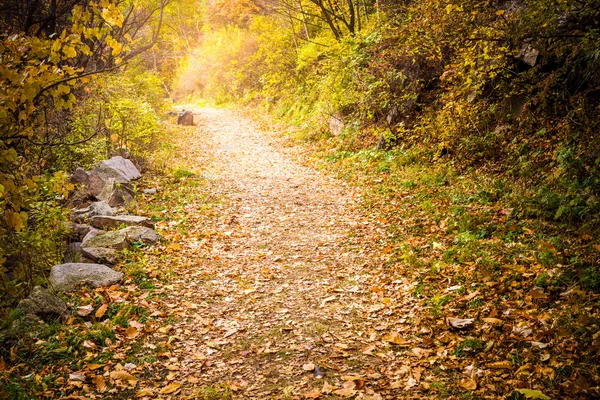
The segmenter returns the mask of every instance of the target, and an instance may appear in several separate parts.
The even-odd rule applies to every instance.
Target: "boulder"
[[[108,248],[91,247],[81,248],[82,255],[89,259],[94,261],[94,262],[112,265],[115,265],[118,261],[118,255],[117,250]]]
[[[140,226],[130,226],[117,232],[122,232],[126,234],[128,238],[131,242],[135,241],[150,244],[160,241],[161,237],[157,232],[152,229],[146,227]]]
[[[100,248],[109,248],[118,250],[122,250],[128,247],[130,241],[126,232],[122,229],[117,231],[111,231],[96,235],[88,240],[84,240],[82,244],[82,249],[93,247]]]
[[[103,232],[105,231],[94,228],[91,228],[90,230],[85,236],[82,240],[81,247],[86,247],[87,243],[94,237],[96,236],[105,233]]]
[[[120,156],[115,156],[110,159],[102,161],[100,165],[107,168],[110,168],[117,171],[129,180],[135,180],[141,178],[142,176],[138,169],[134,166],[133,162]]]
[[[39,316],[43,318],[46,317],[60,317],[66,315],[67,311],[67,307],[65,302],[55,294],[49,290],[38,286],[36,286],[32,291],[28,298],[21,300],[17,307],[25,311],[26,314],[31,314]]]
[[[330,116],[329,125],[329,131],[335,136],[339,136],[342,132],[345,126],[344,117],[340,114],[337,113]]]
[[[83,169],[79,167],[78,167],[72,175],[71,178],[71,182],[76,184],[80,184],[87,185],[88,183],[89,177],[87,172]]]
[[[117,182],[118,181],[109,180],[105,185],[103,189],[96,197],[100,200],[107,202],[110,206],[115,207],[126,205],[132,202],[134,198],[134,192],[133,188],[130,184]]]
[[[91,217],[96,216],[110,216],[114,215],[114,211],[108,203],[104,201],[98,201],[91,204],[91,205],[85,208],[76,210],[73,211],[72,218],[74,222],[80,223]]]
[[[95,228],[108,230],[117,228],[119,225],[136,226],[144,226],[150,228],[154,228],[154,224],[151,220],[146,217],[137,216],[131,215],[121,215],[119,216],[97,216],[90,218],[89,223]]]
[[[530,44],[525,44],[521,49],[517,57],[517,59],[521,61],[530,67],[532,67],[536,65],[540,52]]]
[[[93,229],[90,225],[85,224],[73,223],[68,227],[70,233],[69,237],[76,238],[78,242],[83,240],[82,239]]]
[[[93,287],[107,286],[112,285],[120,281],[123,277],[122,273],[113,270],[107,266],[102,264],[67,263],[53,266],[50,273],[49,282],[58,290],[66,292],[76,290],[78,286],[84,284]]]
[[[104,191],[106,186],[115,184],[116,183],[126,184],[130,182],[130,179],[122,173],[115,169],[100,164],[89,172],[88,184],[86,186],[87,189],[93,196],[98,197]]]
[[[177,120],[178,125],[186,125],[191,126],[194,124],[193,121],[193,115],[192,111],[187,110],[183,110],[179,113],[178,118],[178,122]]]

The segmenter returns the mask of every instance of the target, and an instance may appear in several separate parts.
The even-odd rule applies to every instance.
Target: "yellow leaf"
[[[180,244],[176,243],[171,243],[171,244],[167,246],[167,250],[174,251],[180,251],[182,250],[182,246]]]
[[[106,383],[104,377],[101,375],[97,375],[93,380],[96,386],[97,391],[100,393],[104,393],[106,390]]]
[[[24,228],[25,224],[23,216],[24,213],[18,213],[14,212],[11,210],[6,210],[5,213],[4,217],[9,227],[10,228],[17,232],[19,232]]]
[[[101,318],[106,313],[108,306],[107,304],[104,304],[100,306],[96,312],[95,315],[96,318]]]
[[[170,394],[176,392],[181,386],[180,384],[176,383],[172,383],[160,390],[160,394]]]
[[[550,397],[549,397],[545,395],[541,391],[537,390],[525,389],[516,389],[516,391],[524,395],[526,398],[533,399],[550,400]]]
[[[512,365],[510,361],[499,361],[488,364],[487,367],[493,369],[512,369]]]
[[[149,397],[154,395],[154,393],[152,389],[148,388],[144,389],[139,390],[136,394],[136,397]]]
[[[495,14],[499,16],[504,14],[505,12],[505,10],[497,10]]]

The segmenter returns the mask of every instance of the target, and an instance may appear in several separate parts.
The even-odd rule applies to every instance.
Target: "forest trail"
[[[168,370],[178,372],[170,377],[182,384],[181,395],[196,396],[207,387],[216,388],[226,386],[233,390],[234,398],[317,398],[338,398],[342,397],[379,398],[377,381],[382,378],[378,367],[386,357],[375,357],[373,342],[389,324],[368,316],[372,292],[367,283],[366,256],[358,234],[360,226],[368,224],[357,210],[355,191],[344,184],[295,161],[289,148],[281,147],[282,139],[254,127],[247,118],[231,111],[215,109],[195,109],[196,126],[185,146],[190,167],[200,171],[211,199],[219,198],[212,222],[195,214],[202,208],[202,201],[187,189],[186,211],[191,217],[187,222],[190,233],[182,235],[178,277],[171,282],[164,303],[179,316],[166,330],[157,332],[159,341],[177,333],[171,345]],[[394,365],[388,359],[386,368]]]

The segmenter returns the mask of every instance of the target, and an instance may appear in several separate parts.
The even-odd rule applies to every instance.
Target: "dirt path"
[[[172,283],[172,295],[164,300],[181,317],[173,325],[176,339],[170,345],[170,371],[177,371],[177,381],[183,383],[181,394],[193,396],[208,387],[217,388],[225,385],[233,389],[234,398],[300,398],[305,395],[323,398],[356,397],[377,399],[378,381],[383,378],[378,369],[386,357],[373,355],[376,346],[371,343],[388,324],[369,316],[372,293],[366,283],[365,257],[357,236],[357,227],[366,223],[356,209],[354,190],[294,161],[270,134],[258,130],[245,118],[226,110],[198,109],[196,117],[197,128],[187,144],[191,163],[195,158],[214,195],[222,200],[214,226],[192,227],[193,232],[204,230],[198,235],[182,235],[184,246],[181,259],[189,262],[180,278]],[[193,203],[187,206],[192,214],[199,206]]]

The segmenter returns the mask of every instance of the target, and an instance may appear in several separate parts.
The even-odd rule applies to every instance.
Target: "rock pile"
[[[63,264],[52,266],[49,278],[52,290],[36,287],[28,298],[20,302],[20,306],[26,313],[42,316],[61,316],[66,314],[67,309],[64,303],[53,291],[70,292],[83,285],[94,287],[116,284],[123,278],[123,274],[111,268],[118,262],[118,251],[128,248],[134,242],[148,244],[159,242],[161,237],[154,229],[154,223],[146,217],[131,215],[119,215],[113,207],[125,206],[134,200],[135,191],[131,180],[140,179],[142,175],[130,160],[118,156],[104,161],[88,172],[78,168],[71,177],[71,181],[81,185],[87,194],[95,200],[88,207],[73,210],[70,227],[70,236],[71,242],[68,246]]]

